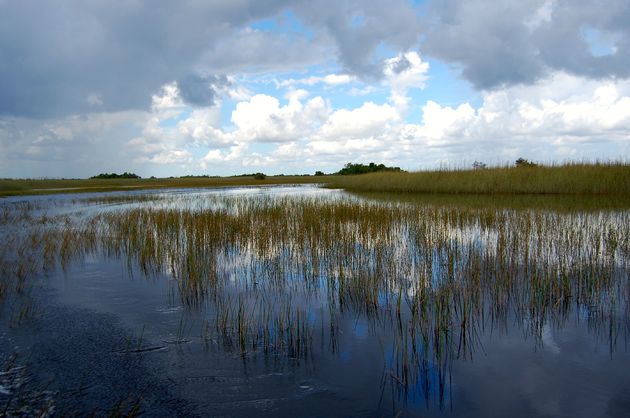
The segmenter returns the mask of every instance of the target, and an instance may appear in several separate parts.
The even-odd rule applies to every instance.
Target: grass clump
[[[514,167],[462,170],[440,170],[405,173],[389,172],[372,173],[359,176],[347,176],[331,179],[330,186],[353,191],[372,192],[419,193],[482,194],[562,194],[585,195],[630,195],[630,164],[620,163],[607,163],[591,164],[572,163],[558,166],[542,166],[523,164]]]

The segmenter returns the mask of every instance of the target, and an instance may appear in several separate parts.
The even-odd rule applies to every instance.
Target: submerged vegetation
[[[405,173],[376,173],[359,176],[347,176],[331,179],[330,186],[352,191],[371,192],[419,193],[481,194],[562,194],[585,195],[621,195],[630,196],[630,164],[620,163],[585,164],[569,164],[557,166],[539,166],[525,160],[515,167],[507,167],[461,170],[440,170]]]
[[[204,343],[247,357],[264,356],[312,361],[320,351],[338,352],[347,341],[341,329],[344,320],[362,321],[383,344],[383,380],[402,398],[418,392],[428,401],[443,403],[452,361],[472,359],[481,350],[480,335],[487,328],[500,331],[514,324],[537,345],[543,344],[543,330],[550,324],[561,327],[577,309],[588,328],[614,351],[618,341],[629,336],[628,310],[630,253],[630,214],[626,211],[567,212],[443,206],[367,201],[350,197],[327,199],[284,197],[279,198],[206,196],[203,201],[175,202],[164,199],[126,209],[78,217],[37,215],[36,208],[23,205],[4,209],[0,221],[5,240],[0,248],[0,271],[4,278],[0,294],[5,301],[16,295],[25,299],[36,274],[57,268],[72,269],[72,261],[89,254],[123,260],[126,265],[151,277],[165,275],[173,279],[183,306],[193,310],[208,309],[200,335]],[[16,323],[28,317],[32,305],[13,305],[12,317]]]

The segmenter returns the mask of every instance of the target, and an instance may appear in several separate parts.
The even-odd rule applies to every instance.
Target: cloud
[[[26,177],[53,176],[91,176],[103,171],[129,171],[131,157],[125,154],[125,144],[129,138],[138,135],[150,115],[145,112],[127,111],[123,112],[107,113],[103,112],[43,121],[24,118],[5,118],[0,120],[0,176],[22,176]]]
[[[224,75],[208,75],[190,74],[177,81],[177,85],[181,98],[187,103],[196,106],[210,106],[214,105],[220,92],[229,86],[228,78]]]
[[[278,87],[292,87],[297,85],[301,85],[312,86],[317,84],[322,83],[329,86],[337,86],[346,84],[350,83],[355,80],[355,77],[347,74],[329,74],[325,76],[312,76],[304,78],[298,79],[288,79],[277,82]]]
[[[357,0],[341,3],[325,0],[274,0],[262,2],[254,0],[200,2],[192,0],[179,2],[139,0],[113,6],[110,2],[69,0],[61,5],[57,2],[38,3],[14,1],[0,4],[0,115],[32,117],[56,117],[96,111],[148,110],[151,96],[164,84],[177,80],[184,101],[196,105],[209,105],[215,101],[218,88],[226,83],[223,74],[257,71],[299,70],[322,62],[323,57],[336,56],[348,75],[380,74],[380,62],[376,58],[377,47],[384,45],[395,50],[408,49],[417,43],[419,30],[413,8],[404,0],[363,2]],[[305,28],[304,33],[253,30],[249,25],[262,19],[276,18],[291,9]],[[352,19],[359,13],[364,18],[361,26],[352,25]],[[326,80],[333,84],[344,79]]]
[[[455,148],[448,153],[453,157],[459,155],[461,159],[468,153],[476,158],[485,159],[500,157],[509,158],[522,153],[532,158],[547,161],[574,157],[581,158],[591,156],[598,147],[602,157],[615,158],[624,154],[611,152],[615,147],[628,149],[630,134],[630,82],[599,82],[563,73],[558,73],[531,86],[515,86],[504,90],[488,92],[483,95],[483,104],[475,110],[467,102],[456,107],[445,106],[429,101],[423,108],[423,123],[411,129],[412,141],[432,147]]]
[[[318,96],[308,100],[304,104],[302,101],[307,93],[303,89],[291,92],[287,105],[281,106],[279,101],[274,97],[262,94],[255,95],[248,101],[238,103],[230,118],[236,129],[229,134],[237,142],[288,142],[306,137],[324,121],[329,113],[329,109],[324,99]]]
[[[412,169],[437,167],[445,163],[468,166],[476,159],[492,164],[503,164],[520,156],[535,160],[549,162],[567,159],[620,158],[630,150],[630,82],[620,81],[601,82],[563,73],[558,73],[531,85],[522,85],[484,93],[481,106],[475,107],[468,103],[449,106],[430,100],[422,106],[422,121],[417,124],[404,123],[392,105],[367,102],[359,108],[334,110],[321,128],[306,140],[279,145],[271,155],[278,165],[291,167],[336,170],[348,161],[380,161]]]
[[[284,172],[335,171],[348,162],[382,162],[410,169],[436,167],[443,163],[458,164],[480,160],[490,164],[510,162],[520,156],[539,161],[590,158],[620,158],[630,153],[630,82],[621,80],[600,81],[563,73],[557,73],[530,85],[518,85],[484,93],[478,107],[465,102],[449,106],[436,100],[428,100],[422,105],[419,123],[408,123],[390,99],[382,103],[367,101],[355,107],[334,107],[320,96],[312,97],[304,90],[289,91],[283,100],[260,93],[240,102],[233,111],[231,125],[221,125],[221,101],[210,107],[189,108],[182,100],[176,83],[168,83],[153,97],[152,112],[93,113],[87,116],[73,116],[43,123],[23,118],[0,120],[0,177],[16,171],[32,176],[71,172],[89,176],[104,171],[137,171],[144,174],[209,172],[215,174],[235,174],[247,166],[249,171]]]
[[[422,45],[423,51],[433,56],[459,65],[463,76],[480,89],[493,89],[516,84],[532,84],[558,71],[580,76],[597,79],[630,77],[630,27],[627,23],[630,19],[630,3],[624,0],[609,0],[604,7],[598,2],[563,0],[538,0],[522,2],[499,0],[490,5],[484,0],[459,1],[455,0],[446,0],[432,3],[426,22],[428,28]],[[611,54],[600,54],[593,50],[591,42],[584,35],[584,29],[590,29],[602,39],[615,39],[614,45],[609,45]]]
[[[306,167],[332,169],[349,161],[379,161],[411,168],[436,166],[446,161],[459,162],[475,159],[492,163],[509,161],[521,155],[536,160],[582,158],[594,155],[604,158],[615,158],[620,150],[628,149],[630,133],[630,82],[616,81],[602,82],[559,72],[532,85],[519,85],[483,93],[481,106],[475,107],[465,102],[451,107],[430,99],[421,107],[421,122],[416,124],[405,123],[402,109],[392,97],[406,98],[406,89],[424,86],[426,66],[417,54],[407,54],[388,61],[385,82],[391,90],[388,103],[365,102],[354,108],[333,108],[321,96],[310,98],[306,90],[289,90],[284,104],[273,96],[258,94],[237,104],[232,114],[232,127],[220,126],[219,110],[199,109],[179,121],[166,133],[158,120],[149,119],[143,136],[157,140],[138,143],[148,155],[161,155],[164,151],[163,143],[173,144],[174,149],[201,144],[210,148],[199,163],[203,169],[227,167],[226,163],[260,168],[288,167],[300,172]],[[250,144],[277,143],[271,152],[251,152]],[[177,104],[170,87],[164,89],[164,97],[154,99],[158,103],[166,102]]]
[[[321,130],[317,136],[330,141],[341,141],[345,139],[368,138],[372,137],[389,128],[392,123],[399,122],[401,118],[396,109],[388,104],[378,105],[371,102],[366,102],[360,107],[352,110],[344,109],[340,109],[333,112],[322,127]]]
[[[340,2],[333,0],[321,0],[319,1],[304,1],[294,6],[295,13],[305,24],[332,39],[336,49],[337,58],[346,72],[363,77],[378,79],[382,74],[382,61],[377,58],[378,48],[386,47],[394,51],[409,50],[417,44],[421,32],[417,13],[409,2],[402,0],[380,0],[367,2],[358,0]]]
[[[412,51],[410,52],[402,53],[393,58],[385,60],[384,70],[385,82],[391,89],[390,100],[400,112],[406,111],[409,105],[410,99],[407,95],[407,91],[412,88],[424,88],[426,83],[429,66],[428,62],[423,62],[420,56],[417,52]]]

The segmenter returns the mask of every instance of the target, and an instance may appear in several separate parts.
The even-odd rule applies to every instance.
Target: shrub
[[[518,158],[515,162],[515,166],[518,167],[536,167],[539,166],[535,163],[523,158]]]

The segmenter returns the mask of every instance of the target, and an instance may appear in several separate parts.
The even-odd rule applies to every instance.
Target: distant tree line
[[[113,173],[102,173],[92,177],[89,178],[91,179],[138,179],[142,178],[138,175],[134,173],[125,172],[121,174]]]
[[[376,164],[372,162],[367,165],[363,164],[358,164],[348,163],[339,171],[335,174],[342,175],[348,175],[363,174],[368,173],[385,171],[392,172],[402,172],[401,167],[389,167],[382,164]]]

